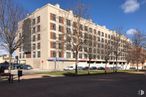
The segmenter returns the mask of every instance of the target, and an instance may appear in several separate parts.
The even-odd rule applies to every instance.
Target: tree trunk
[[[127,68],[129,63],[127,63],[125,67],[125,71]]]
[[[90,62],[89,60],[88,71],[88,76],[90,73]]]
[[[75,62],[76,60],[75,65],[75,73],[77,76],[78,72],[78,67],[77,69],[78,65],[78,53],[76,53],[76,55]]]
[[[106,61],[105,68],[105,74],[107,74],[107,63]]]
[[[142,70],[144,70],[144,63],[142,63]]]
[[[139,71],[138,66],[139,66],[137,61],[137,71]]]
[[[117,56],[116,59],[116,65],[115,72],[117,72]]]
[[[12,57],[12,54],[10,52],[9,57],[9,66],[8,70],[9,68],[9,73],[11,73],[12,65],[12,61],[11,63],[12,59],[11,61]]]

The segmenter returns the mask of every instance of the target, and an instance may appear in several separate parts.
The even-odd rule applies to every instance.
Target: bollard
[[[22,73],[22,69],[18,69],[18,82],[20,82],[20,78],[23,74]]]

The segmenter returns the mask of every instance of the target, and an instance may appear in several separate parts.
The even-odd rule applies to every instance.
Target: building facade
[[[24,42],[20,48],[18,48],[16,52],[19,58],[19,60],[23,61],[27,64],[29,64],[33,66],[33,68],[46,69],[51,71],[52,70],[63,70],[64,67],[75,64],[75,53],[74,55],[72,48],[71,50],[72,44],[70,43],[71,44],[66,43],[71,40],[75,43],[76,43],[76,39],[73,38],[73,35],[76,35],[76,29],[75,27],[77,20],[75,16],[72,11],[68,11],[61,9],[59,5],[58,4],[54,5],[48,4],[38,9],[29,15],[23,20],[18,23],[18,30],[19,36],[24,35]],[[80,48],[78,56],[80,64],[81,63],[85,63],[89,60],[88,55],[89,55],[87,50],[90,49],[90,54],[92,54],[92,63],[103,64],[105,64],[105,54],[107,54],[107,49],[112,49],[110,48],[115,42],[115,38],[118,34],[114,31],[108,29],[104,26],[97,25],[90,20],[87,20],[82,18],[80,24],[81,39],[85,42]],[[122,65],[126,64],[125,55],[126,57],[126,52],[122,51],[124,49],[125,41],[127,41],[127,37],[121,36],[120,41],[120,47],[117,48],[121,52],[117,59],[118,60],[118,64]],[[111,65],[115,64],[116,60],[116,58],[114,52],[112,52],[108,61]]]

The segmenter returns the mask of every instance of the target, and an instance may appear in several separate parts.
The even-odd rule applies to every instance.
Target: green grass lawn
[[[52,72],[39,72],[36,74],[42,74],[55,75],[61,75],[59,76],[63,75],[61,76],[65,75],[69,75],[67,76],[71,75],[75,75],[75,71],[54,71]],[[99,75],[97,74],[103,74],[106,72],[103,70],[90,70],[90,75],[97,75],[95,74]],[[88,70],[78,70],[78,75],[88,75]],[[112,73],[112,71],[108,72],[106,73]]]
[[[72,71],[59,71],[45,72],[37,72],[37,74],[45,74],[50,75],[63,76],[70,76],[75,75],[75,71],[74,70]],[[94,75],[105,74],[105,71],[103,70],[90,70],[90,75]],[[88,75],[88,70],[78,70],[78,74],[79,76],[82,75]],[[119,73],[128,73],[133,72],[133,70],[118,70]],[[109,74],[113,73],[112,69],[111,71],[108,71],[107,74]]]

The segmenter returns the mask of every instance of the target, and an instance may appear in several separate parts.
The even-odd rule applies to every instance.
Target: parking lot
[[[141,97],[137,94],[139,90],[145,90],[146,92],[146,76],[142,74],[132,74],[122,73],[118,73],[116,74],[99,75],[85,76],[65,77],[48,77],[44,76],[43,78],[22,80],[19,84],[16,80],[13,84],[8,84],[6,81],[0,82],[0,97]]]

